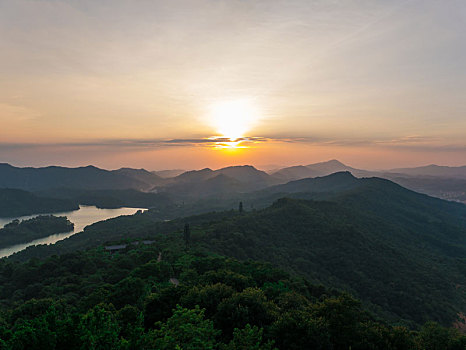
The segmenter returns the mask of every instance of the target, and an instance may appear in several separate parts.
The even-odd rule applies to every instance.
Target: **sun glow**
[[[233,139],[227,139],[229,140],[224,140],[218,141],[214,144],[214,148],[228,150],[233,150],[241,148],[247,148],[246,146],[242,145],[243,140]]]
[[[249,99],[244,99],[240,100],[232,100],[222,101],[212,104],[210,107],[209,115],[210,123],[222,137],[230,139],[232,143],[236,140],[245,136],[259,119],[259,112],[256,106]]]

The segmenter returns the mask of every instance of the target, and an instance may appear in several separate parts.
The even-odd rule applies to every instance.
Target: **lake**
[[[0,250],[0,258],[5,257],[22,250],[31,245],[48,244],[52,244],[60,240],[64,239],[82,231],[85,227],[99,221],[102,221],[122,215],[133,215],[139,210],[147,210],[142,208],[128,208],[126,207],[114,209],[101,209],[94,206],[85,206],[81,205],[79,210],[57,213],[39,214],[27,216],[7,218],[0,218],[0,228],[15,219],[21,220],[28,219],[41,215],[45,215],[66,216],[70,221],[74,223],[74,230],[70,232],[55,234],[29,242],[15,245],[1,249]]]

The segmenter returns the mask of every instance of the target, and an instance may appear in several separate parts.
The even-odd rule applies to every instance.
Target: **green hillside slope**
[[[289,196],[308,198],[317,196],[321,200],[283,199],[269,207],[240,214],[236,211],[212,213],[165,222],[157,222],[160,213],[154,211],[129,217],[123,217],[92,225],[83,232],[52,246],[33,247],[11,257],[18,260],[61,254],[98,245],[108,241],[140,237],[156,237],[180,232],[187,221],[193,229],[192,241],[194,246],[235,258],[268,261],[292,273],[304,275],[313,282],[348,290],[362,300],[372,311],[390,321],[418,325],[432,319],[448,326],[454,323],[458,314],[466,310],[465,280],[466,276],[466,206],[433,198],[407,190],[389,181],[375,178],[358,179],[342,174],[337,182],[334,177],[328,177],[328,184],[319,179],[319,192],[305,192],[309,187],[307,183]],[[348,181],[352,186],[341,186],[342,181]]]
[[[11,217],[45,213],[62,212],[75,210],[79,209],[78,202],[68,199],[59,199],[37,196],[29,192],[13,189],[0,189],[0,217]]]
[[[453,329],[445,329],[434,323],[428,323],[416,331],[378,321],[362,307],[361,303],[348,295],[314,285],[303,279],[294,277],[270,265],[251,261],[243,262],[191,249],[188,253],[184,250],[181,235],[159,237],[153,245],[132,244],[112,255],[102,247],[84,252],[51,257],[42,261],[33,260],[21,264],[0,260],[0,345],[2,349],[77,349],[220,349],[224,350],[245,349],[265,350],[280,349],[332,349],[336,350],[357,349],[433,349],[462,350],[466,344],[466,338]]]

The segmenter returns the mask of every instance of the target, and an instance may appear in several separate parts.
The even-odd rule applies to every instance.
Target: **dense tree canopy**
[[[404,327],[393,327],[376,319],[355,299],[347,294],[317,286],[267,264],[251,261],[240,261],[192,249],[186,253],[181,231],[178,235],[161,237],[154,245],[133,245],[112,254],[101,248],[21,263],[3,259],[0,263],[0,346],[5,349],[248,349],[267,350],[276,349],[371,349],[439,349],[464,349],[466,338],[453,330],[430,322],[417,332]]]

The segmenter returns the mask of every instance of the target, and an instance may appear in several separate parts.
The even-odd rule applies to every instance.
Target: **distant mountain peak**
[[[316,193],[323,192],[329,192],[345,190],[352,188],[359,185],[360,180],[352,175],[350,171],[340,171],[328,175],[312,178],[307,178],[291,181],[287,183],[270,187],[263,191],[271,193],[295,193],[302,192],[300,193],[312,192]]]
[[[347,167],[346,165],[339,161],[335,159],[331,159],[331,160],[320,162],[314,163],[307,165],[308,167],[311,166],[323,166],[327,165],[334,166]]]
[[[355,179],[357,178],[349,171],[340,171],[324,176],[318,178],[329,178],[327,179],[335,178],[350,179],[348,178]]]
[[[398,168],[389,170],[386,172],[391,173],[404,174],[412,176],[429,176],[433,177],[454,178],[459,178],[466,179],[466,166],[461,166],[455,167],[438,165],[434,164],[429,165],[411,168]]]
[[[221,173],[213,176],[205,181],[212,182],[216,182],[218,183],[223,182],[234,183],[238,183],[240,182],[231,177]]]
[[[213,170],[209,168],[202,168],[204,169],[196,170],[189,170],[179,175],[180,176],[182,176],[186,174],[190,174],[203,173],[208,173],[213,172]]]
[[[250,165],[233,165],[235,166],[230,166],[219,169],[217,170],[221,170],[238,169],[248,169],[260,171],[261,170],[256,169],[254,166]]]
[[[147,182],[147,179],[143,178],[140,170],[111,171],[103,169],[90,165],[74,168],[58,166],[38,167],[40,168],[28,167],[22,168],[9,165],[1,166],[0,179],[0,187],[16,188],[26,190],[39,190],[50,189],[58,187],[63,187],[81,189],[147,189],[153,186],[154,179],[156,179],[156,175],[151,174],[151,181]]]
[[[233,178],[241,182],[250,183],[255,182],[259,182],[264,184],[261,185],[268,185],[272,183],[274,179],[269,175],[263,171],[259,170],[254,167],[250,165],[243,165],[239,166],[233,166],[220,169],[215,171],[214,173],[219,173],[224,174]]]
[[[118,170],[123,171],[148,171],[142,168],[137,168],[121,167],[123,168],[119,168]]]
[[[333,159],[328,161],[325,163],[332,164],[346,166],[346,165],[339,161],[335,159]]]
[[[187,171],[173,178],[175,180],[188,181],[190,182],[195,181],[204,180],[211,176],[213,172],[213,170],[209,168],[203,168],[205,169],[197,170],[193,170]]]

